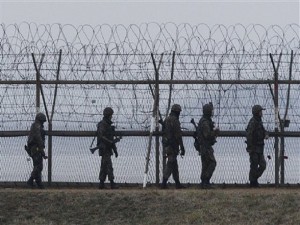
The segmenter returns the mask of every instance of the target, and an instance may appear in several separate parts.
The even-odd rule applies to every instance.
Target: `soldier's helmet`
[[[203,107],[203,114],[208,116],[212,116],[213,108],[213,104],[210,102],[209,104],[205,104]]]
[[[260,105],[254,105],[252,108],[252,114],[254,115],[258,115],[260,111],[265,110],[265,108],[264,108]]]
[[[181,112],[182,110],[180,105],[179,104],[175,104],[171,107],[171,111],[177,112]]]
[[[114,111],[113,110],[111,107],[106,107],[103,111],[103,115],[106,117],[113,115]]]
[[[45,114],[41,113],[38,113],[35,118],[35,120],[42,122],[45,122],[46,121],[46,117]]]

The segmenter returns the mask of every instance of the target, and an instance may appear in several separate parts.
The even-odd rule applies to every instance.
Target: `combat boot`
[[[27,182],[27,185],[32,188],[34,187],[33,179],[32,175]]]
[[[41,179],[36,179],[36,183],[39,189],[44,189],[45,188],[41,181]]]
[[[186,188],[186,187],[182,185],[179,181],[175,181],[175,188],[178,189],[182,189]]]
[[[100,180],[100,182],[98,188],[100,189],[104,189],[105,188],[104,183],[104,181]]]
[[[211,186],[208,179],[202,179],[201,186],[202,189],[210,189],[211,187]]]
[[[113,180],[110,181],[111,189],[118,189],[119,188]]]
[[[211,185],[210,179],[207,179],[207,182],[209,189],[215,189],[216,188],[212,183]]]
[[[253,180],[255,181],[250,181],[250,187],[253,188],[258,188],[259,186],[258,182],[256,181],[258,180]]]
[[[163,179],[161,186],[161,189],[168,189],[167,183],[167,179]]]
[[[250,181],[250,187],[253,188],[259,188],[260,186],[257,180],[253,180],[255,181]]]

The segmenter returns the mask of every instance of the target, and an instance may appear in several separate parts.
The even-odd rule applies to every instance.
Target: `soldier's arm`
[[[118,157],[118,153],[117,148],[115,144],[113,144],[112,147],[114,153],[116,158]]]
[[[250,148],[254,145],[253,135],[255,130],[255,123],[251,120],[250,120],[246,131],[247,147]]]
[[[181,149],[184,149],[182,137],[182,133],[180,123],[178,120],[175,120],[173,126],[175,139],[176,139]]]
[[[264,137],[265,135],[264,139],[268,139],[269,137],[269,133],[265,128],[263,125],[264,133]]]
[[[44,149],[45,145],[44,147],[44,143],[41,132],[41,125],[36,123],[33,127],[33,132],[34,138],[39,149]]]
[[[48,156],[46,156],[44,149],[41,150],[42,156],[45,160],[46,158],[47,160]]]

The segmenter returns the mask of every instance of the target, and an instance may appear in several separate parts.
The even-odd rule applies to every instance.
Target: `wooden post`
[[[159,107],[158,109],[159,92],[158,85],[157,87],[159,80],[159,75],[158,70],[162,61],[163,54],[162,53],[158,69],[156,66],[155,60],[153,54],[151,53],[152,60],[154,65],[155,73],[156,86],[154,100],[153,109],[152,114],[150,131],[148,145],[146,160],[145,173],[144,172],[143,188],[147,187],[146,186],[148,170],[149,170],[149,166],[150,156],[152,144],[152,138],[153,136],[154,128],[158,127],[158,115]],[[158,168],[158,173],[156,170],[156,181],[158,180],[159,182],[159,165]],[[159,150],[159,141],[158,143],[158,152]],[[157,156],[156,158],[156,166],[157,164]],[[159,162],[159,156],[158,158],[158,164]],[[157,176],[157,172],[158,174],[158,179]]]
[[[36,73],[36,114],[40,112],[40,88],[39,79],[39,75],[40,74]]]
[[[156,183],[158,186],[159,182],[159,136],[156,136],[156,148],[155,146],[156,150]],[[149,87],[154,100],[155,100],[155,97],[157,93],[156,94],[156,90],[155,89],[155,94],[152,87],[150,83],[149,86]],[[158,112],[160,120],[163,122],[163,119],[159,109],[158,108]],[[156,127],[155,131],[157,132],[159,131],[159,127],[157,123],[156,126]],[[164,154],[162,154],[163,156],[163,161],[167,161],[166,160],[164,156]],[[164,168],[163,166],[163,170],[164,172]],[[160,105],[156,106],[159,107],[159,106]],[[158,91],[159,93],[159,90]]]
[[[161,119],[161,116],[159,108],[159,70],[162,62],[163,54],[161,54],[161,57],[157,68],[156,65],[155,60],[153,54],[151,54],[152,59],[155,71],[155,94],[156,108],[155,127],[155,131],[158,132],[159,132],[159,124],[158,119],[159,121],[159,115]],[[159,177],[160,167],[159,169],[160,163],[159,157],[160,155],[159,148],[160,144],[159,140],[159,136],[157,135],[155,139],[156,140],[155,149],[155,158],[156,176],[156,184],[158,187],[160,180],[160,175]]]
[[[167,117],[169,113],[171,106],[171,102],[172,94],[173,86],[171,83],[169,86],[169,90],[168,105],[165,117]],[[174,76],[174,72],[175,60],[175,51],[173,51],[172,59],[171,74],[171,79],[169,80],[173,80]]]
[[[40,112],[40,74],[36,72],[36,114]],[[44,57],[44,54],[43,54],[40,60],[39,68],[39,72],[40,71]]]
[[[48,120],[49,122],[49,117],[48,110],[46,104],[45,98],[42,86],[40,80],[40,71],[37,66],[34,54],[32,52],[32,56],[34,65],[37,75],[38,73],[37,78],[38,79],[37,82],[39,84],[40,92],[42,96],[44,106],[46,114]],[[43,59],[44,55],[44,53],[42,56]]]

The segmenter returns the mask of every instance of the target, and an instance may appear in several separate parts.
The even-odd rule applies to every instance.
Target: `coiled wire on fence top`
[[[291,50],[294,50],[295,57],[294,62],[298,62],[299,42],[299,26],[294,24],[283,28],[276,26],[264,27],[260,25],[250,25],[246,27],[239,24],[227,27],[220,25],[209,27],[204,24],[193,26],[186,24],[177,25],[172,23],[162,24],[150,23],[125,27],[121,25],[101,25],[94,27],[87,25],[77,27],[57,24],[49,25],[40,25],[29,23],[24,23],[17,25],[0,25],[0,74],[1,80],[35,80],[35,72],[30,53],[35,53],[38,61],[45,54],[41,67],[41,80],[55,80],[59,52],[62,48],[62,55],[59,80],[154,80],[154,69],[150,53],[154,54],[158,63],[160,54],[164,53],[159,71],[160,79],[171,79],[172,54],[175,50],[174,75],[173,80],[217,80],[245,80],[249,79],[262,80],[273,79],[273,70],[268,53],[277,54],[276,61],[280,52],[284,53],[279,70],[280,79],[288,79],[288,72]],[[152,108],[152,96],[148,85],[60,85],[58,93],[57,112],[55,119],[65,126],[76,123],[79,130],[84,124],[97,121],[102,108],[109,104],[116,108],[116,116],[122,115],[122,119],[117,118],[122,127],[132,127],[142,129],[149,128],[149,114]],[[248,118],[242,118],[252,110],[246,106],[258,101],[268,107],[272,105],[271,96],[267,85],[207,85],[173,85],[173,92],[172,101],[184,104],[184,115],[189,116],[199,115],[198,109],[207,101],[213,101],[215,105],[220,104],[219,109],[220,116],[226,118],[223,122],[227,124],[228,129],[237,129],[236,124],[244,123]],[[6,122],[15,122],[17,127],[21,129],[25,127],[22,121],[30,121],[35,110],[34,106],[35,102],[34,85],[1,85],[1,110],[2,120],[5,126]],[[165,114],[165,107],[169,92],[168,85],[161,85],[160,98],[160,110]],[[48,103],[53,99],[53,89],[51,85],[46,85],[45,90]],[[298,63],[293,65],[294,75],[299,71]],[[300,96],[295,94],[295,100]]]

